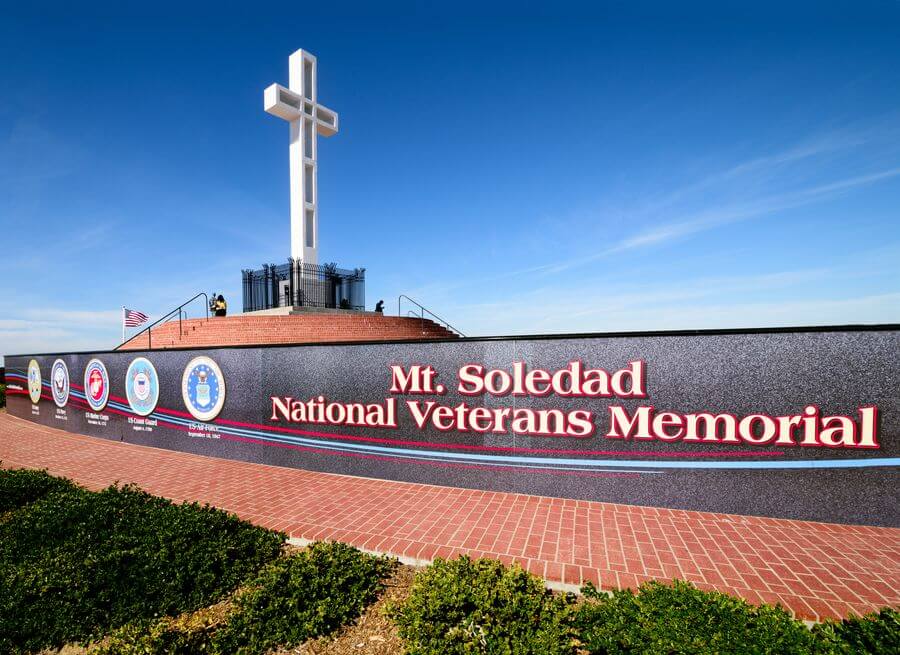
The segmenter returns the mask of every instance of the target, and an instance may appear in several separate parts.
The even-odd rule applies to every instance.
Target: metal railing
[[[351,270],[341,269],[333,264],[310,264],[289,258],[286,264],[265,264],[260,270],[242,270],[243,298],[243,311],[248,312],[283,307],[308,307],[362,310],[365,306],[365,269],[359,268]]]
[[[402,301],[405,299],[419,308],[418,312],[412,310],[408,310],[406,316],[421,319],[422,331],[424,332],[424,326],[425,314],[427,314],[438,324],[456,333],[462,337],[467,336],[447,321],[434,313],[413,299],[408,296],[401,294],[398,298],[398,316],[403,317],[402,306]]]
[[[205,300],[204,306],[205,314],[205,320],[209,321],[209,298],[206,293],[200,292],[190,299],[169,312],[156,321],[128,339],[114,349],[117,350],[127,343],[135,340],[147,331],[148,341],[148,350],[152,350],[152,328],[174,317],[173,315],[177,314],[179,323],[179,338],[183,337],[183,319],[187,320],[187,313],[184,308],[202,296]]]

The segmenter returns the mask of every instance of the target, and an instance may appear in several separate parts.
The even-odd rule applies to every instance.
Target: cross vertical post
[[[301,49],[289,56],[289,89],[274,83],[264,90],[264,110],[289,122],[290,130],[290,200],[291,224],[290,257],[306,264],[318,264],[318,232],[317,163],[317,135],[332,136],[338,132],[338,114],[317,102],[317,64],[315,56]]]

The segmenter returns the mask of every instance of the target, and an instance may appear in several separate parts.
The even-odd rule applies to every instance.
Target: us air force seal
[[[42,380],[40,368],[38,362],[32,358],[29,363],[27,372],[28,382],[28,390],[29,396],[33,404],[39,403],[42,391]]]
[[[52,365],[50,378],[53,400],[58,407],[62,408],[67,404],[70,389],[69,374],[66,364],[63,360],[57,358]]]
[[[210,357],[200,356],[191,360],[185,369],[182,380],[182,390],[184,403],[189,412],[200,421],[212,421],[220,412],[225,402],[225,381],[221,369]]]
[[[138,357],[132,361],[127,370],[126,377],[126,394],[129,405],[134,413],[140,416],[147,416],[153,412],[158,401],[159,391],[159,382],[157,373],[152,363],[144,357]]]
[[[105,407],[108,401],[109,395],[109,378],[107,370],[104,364],[98,359],[91,359],[88,363],[84,375],[84,388],[86,400],[91,409],[97,412],[102,411]]]

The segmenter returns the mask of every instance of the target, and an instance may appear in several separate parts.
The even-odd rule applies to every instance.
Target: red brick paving
[[[900,529],[853,526],[642,507],[453,488],[342,476],[205,457],[75,435],[0,413],[0,458],[4,467],[44,468],[96,490],[117,481],[133,482],[149,492],[173,499],[207,502],[261,525],[287,532],[291,537],[311,540],[328,539],[344,541],[365,549],[425,560],[462,554],[492,557],[508,563],[515,562],[550,581],[579,585],[589,580],[604,589],[633,587],[649,579],[686,578],[702,588],[739,595],[754,603],[779,602],[800,618],[816,620],[900,605]]]

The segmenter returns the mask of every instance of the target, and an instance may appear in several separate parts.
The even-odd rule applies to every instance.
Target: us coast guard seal
[[[132,361],[127,370],[126,377],[126,394],[129,405],[134,413],[140,416],[147,416],[153,412],[157,404],[159,393],[159,382],[156,370],[152,363],[144,357],[138,357]]]
[[[51,370],[50,381],[53,399],[56,405],[61,408],[65,407],[69,398],[70,387],[69,374],[66,364],[63,360],[59,359],[54,361]]]
[[[42,380],[40,368],[38,362],[33,358],[29,363],[27,372],[28,384],[28,390],[29,396],[33,404],[38,404],[40,400],[42,391]]]
[[[84,376],[84,385],[85,397],[88,404],[95,412],[103,411],[108,401],[109,395],[109,378],[107,370],[104,364],[98,359],[91,359],[86,366]]]
[[[191,415],[201,421],[212,421],[220,412],[225,402],[225,381],[221,369],[211,358],[203,356],[197,356],[189,362],[184,372],[182,380],[182,391],[184,403]]]

